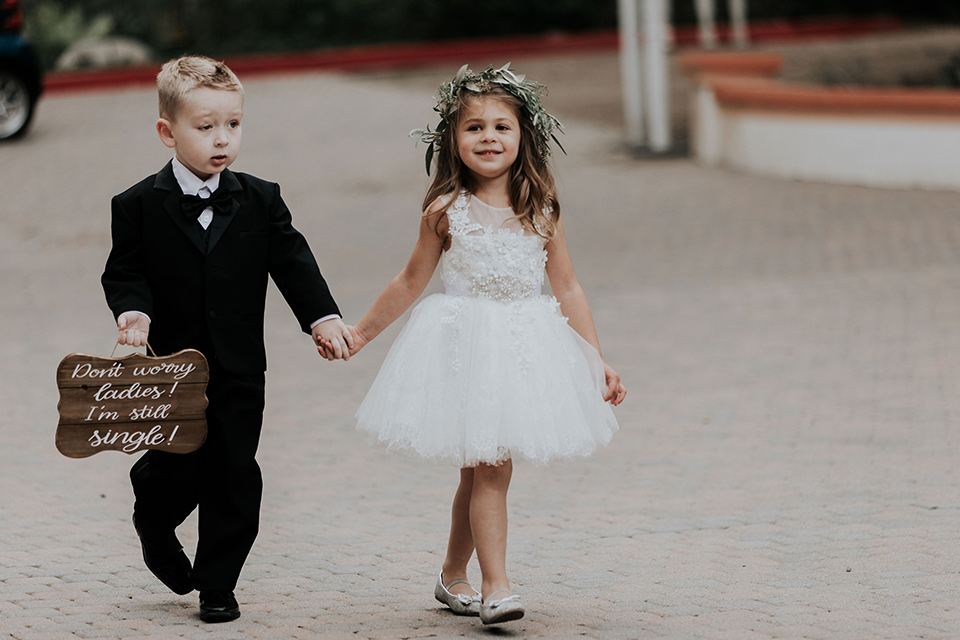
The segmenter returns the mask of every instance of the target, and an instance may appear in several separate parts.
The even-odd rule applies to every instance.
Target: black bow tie
[[[212,208],[215,214],[228,214],[232,212],[233,199],[228,191],[222,188],[218,188],[209,198],[205,199],[195,195],[181,195],[181,207],[184,214],[189,220],[197,220],[204,209],[208,207]]]

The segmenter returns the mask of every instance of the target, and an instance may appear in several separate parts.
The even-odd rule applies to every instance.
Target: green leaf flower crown
[[[524,75],[519,75],[510,70],[510,62],[497,69],[490,67],[478,74],[469,69],[467,65],[462,66],[452,81],[442,84],[437,93],[437,102],[433,109],[441,115],[441,121],[433,131],[429,128],[412,130],[409,135],[427,144],[425,163],[428,176],[434,153],[439,150],[441,135],[449,124],[453,108],[462,89],[482,94],[494,86],[500,87],[521,101],[536,131],[539,156],[543,165],[548,162],[551,154],[549,143],[552,139],[562,151],[566,153],[554,132],[563,130],[561,123],[544,109],[540,98],[548,93],[545,86],[532,80],[526,80]]]

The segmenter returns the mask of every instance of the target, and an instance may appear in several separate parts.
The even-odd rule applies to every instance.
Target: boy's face
[[[176,158],[201,180],[207,180],[213,173],[219,173],[232,164],[238,155],[241,144],[241,127],[243,96],[240,92],[202,87],[189,91],[184,98],[175,119],[160,118],[157,123],[158,134],[165,145],[176,150]]]

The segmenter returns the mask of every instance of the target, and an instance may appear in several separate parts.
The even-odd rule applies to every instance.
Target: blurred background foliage
[[[214,56],[318,49],[366,44],[610,29],[616,26],[616,0],[347,0],[22,0],[28,36],[35,42],[47,69],[69,45],[113,35],[132,38],[149,46],[160,60],[187,52]],[[960,22],[960,3],[956,0],[747,0],[750,20],[797,19],[831,16],[863,16],[892,15],[909,22]],[[671,0],[674,24],[695,23],[694,0]],[[718,21],[725,18],[726,1],[716,0]]]

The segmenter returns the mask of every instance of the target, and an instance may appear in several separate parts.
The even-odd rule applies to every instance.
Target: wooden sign
[[[198,449],[205,440],[207,431],[205,413],[208,402],[205,393],[209,375],[208,363],[202,353],[192,348],[168,356],[151,357],[137,353],[118,358],[108,358],[77,353],[66,356],[58,367],[57,382],[60,393],[58,426],[56,434],[56,447],[66,457],[82,458],[107,450],[115,450],[130,454],[147,449],[155,449],[176,453],[186,453]]]

